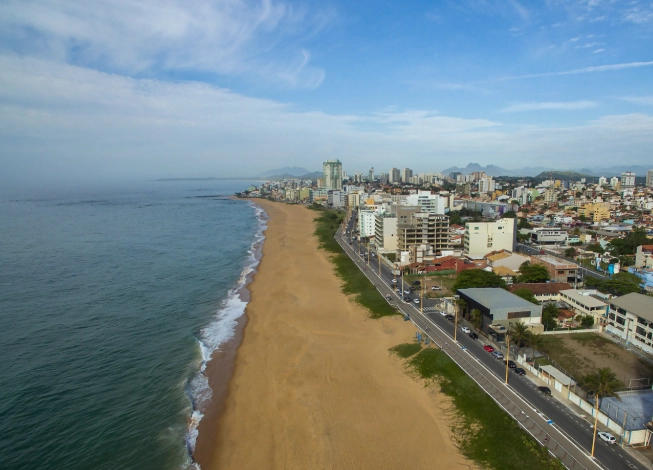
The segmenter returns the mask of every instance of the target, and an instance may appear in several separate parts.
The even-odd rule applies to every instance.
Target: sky
[[[631,164],[653,166],[653,2],[649,0],[554,0],[530,2],[514,0],[369,1],[119,0],[3,0],[0,4],[0,181],[85,180],[140,178],[248,176],[291,165],[318,171],[325,159],[339,158],[348,173],[408,167],[421,174],[474,162],[512,169],[535,166],[563,169]]]

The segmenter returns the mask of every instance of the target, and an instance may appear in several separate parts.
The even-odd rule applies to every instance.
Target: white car
[[[470,328],[463,326],[461,329],[462,332],[466,334],[469,334],[471,332]]]
[[[395,284],[398,282],[397,279],[392,279],[392,281],[391,282]]]
[[[404,294],[411,294],[411,293],[410,289],[405,289],[404,292]]]
[[[421,299],[418,298],[414,299],[414,303],[417,304],[421,303],[420,302],[420,300]]]
[[[438,286],[433,286],[432,285],[431,290],[436,291],[436,290],[440,290],[442,289]]]
[[[599,438],[609,444],[615,444],[616,442],[616,438],[611,434],[607,432],[599,432],[596,434],[600,437]]]
[[[441,311],[439,312],[441,316],[445,317],[447,316],[447,312],[445,311]]]

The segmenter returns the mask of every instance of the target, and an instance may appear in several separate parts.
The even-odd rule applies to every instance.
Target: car
[[[515,369],[516,367],[516,363],[514,361],[510,360],[508,362],[508,367],[511,369]]]
[[[420,299],[416,298],[415,300],[414,298],[414,303],[418,304],[420,303]]]
[[[404,292],[404,294],[409,294],[411,293],[410,289],[405,289]]]
[[[543,386],[539,386],[537,387],[539,391],[546,395],[551,395],[551,391],[549,387]]]
[[[394,284],[396,284],[398,282],[397,279],[392,279],[391,283],[392,282]]]
[[[435,291],[440,290],[442,290],[441,287],[437,286],[433,286],[432,285],[431,290]]]
[[[407,303],[411,302],[412,299],[409,297],[405,297],[404,296],[403,301]]]
[[[371,255],[373,257],[377,257],[376,253],[372,252]]]
[[[494,350],[493,346],[487,344],[483,346],[483,349],[490,353],[494,352]]]
[[[476,333],[472,332],[468,335],[471,339],[475,340],[478,339],[478,335]]]
[[[454,321],[454,316],[449,314],[448,314],[444,317],[449,321]]]
[[[446,317],[448,315],[446,311],[441,311],[439,312],[441,316]]]
[[[497,351],[496,350],[492,352],[492,356],[500,360],[504,358],[503,352]]]
[[[467,334],[471,333],[471,330],[467,327],[463,326],[461,329],[462,332]]]
[[[398,287],[396,287],[395,290],[395,292],[400,292],[400,288]]]
[[[388,294],[385,296],[386,300],[391,300],[391,298],[392,298],[390,294]]]
[[[421,285],[421,282],[419,280],[415,280],[417,281],[412,282],[412,285],[417,286]]]
[[[614,444],[616,443],[616,439],[611,433],[605,432],[598,432],[597,434],[599,438],[608,443],[609,444]]]
[[[526,372],[523,368],[516,368],[512,370],[518,375],[523,376],[527,373]]]

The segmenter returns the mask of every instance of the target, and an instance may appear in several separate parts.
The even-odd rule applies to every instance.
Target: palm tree
[[[529,329],[524,323],[521,322],[511,323],[509,334],[511,339],[518,348],[518,355],[523,347],[529,343],[530,336],[532,335]]]
[[[541,349],[541,348],[544,343],[544,336],[540,334],[531,334],[528,340],[528,344],[529,346],[533,351],[533,356],[536,349]]]
[[[599,368],[597,371],[584,377],[582,381],[582,387],[586,392],[594,394],[595,404],[595,418],[593,438],[591,456],[594,457],[595,444],[596,440],[598,420],[598,414],[600,406],[600,400],[605,397],[615,397],[620,400],[616,392],[624,386],[620,381],[616,379],[616,374],[609,368]]]

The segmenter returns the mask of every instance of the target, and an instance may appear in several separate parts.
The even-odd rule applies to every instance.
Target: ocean
[[[36,191],[0,197],[0,348],[2,360],[0,379],[0,467],[4,469],[194,469],[191,456],[203,407],[212,396],[202,372],[212,352],[233,335],[237,318],[244,314],[245,303],[237,293],[257,264],[255,253],[262,240],[266,214],[248,201],[230,199],[230,195],[247,187],[250,181],[158,181],[105,189]]]

